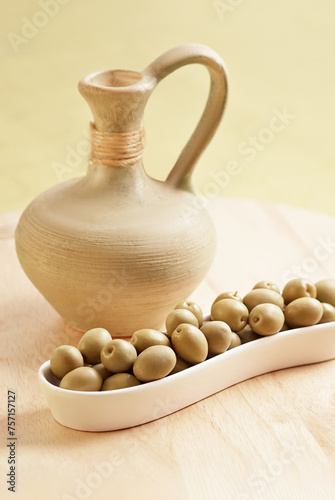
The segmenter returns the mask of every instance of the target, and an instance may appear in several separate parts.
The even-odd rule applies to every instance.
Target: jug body
[[[194,210],[193,195],[184,191],[178,192],[167,184],[148,178],[142,183],[141,196],[112,196],[105,183],[97,184],[89,177],[81,180],[72,180],[52,188],[34,201],[22,216],[16,232],[17,252],[24,271],[46,299],[50,302],[67,323],[83,331],[99,326],[106,328],[112,335],[129,336],[139,328],[164,328],[164,319],[177,303],[188,297],[206,275],[214,256],[216,240],[214,227],[205,209]]]

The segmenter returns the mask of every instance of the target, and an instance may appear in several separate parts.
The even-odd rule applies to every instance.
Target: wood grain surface
[[[19,214],[7,214],[0,217],[0,252],[1,418],[0,499],[33,500],[113,499],[119,500],[331,500],[335,498],[335,432],[334,427],[335,405],[335,361],[293,368],[257,377],[234,386],[176,413],[148,424],[126,430],[104,433],[84,433],[65,428],[54,421],[37,384],[37,370],[56,346],[66,343],[76,345],[79,336],[64,324],[58,315],[26,278],[16,258],[13,235]],[[206,311],[217,294],[230,288],[244,294],[259,280],[266,279],[277,282],[279,287],[296,274],[315,280],[335,276],[335,220],[328,216],[295,208],[246,200],[210,200],[208,207],[217,228],[219,244],[216,259],[206,279],[192,296]],[[7,439],[7,390],[16,391],[16,494],[7,490],[6,475],[9,471]]]

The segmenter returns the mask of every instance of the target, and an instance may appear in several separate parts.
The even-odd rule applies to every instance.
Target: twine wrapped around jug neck
[[[91,159],[91,163],[96,164],[101,164],[114,167],[126,167],[134,164],[140,160],[143,154],[144,144],[144,133],[143,129],[127,132],[120,132],[116,133],[106,132],[101,132],[96,129],[94,123],[90,123],[92,146]]]

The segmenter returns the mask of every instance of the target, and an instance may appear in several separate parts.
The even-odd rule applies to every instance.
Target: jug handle
[[[196,163],[202,153],[212,138],[221,120],[227,99],[228,85],[228,74],[224,63],[218,54],[213,50],[205,45],[193,43],[187,43],[175,47],[165,52],[151,63],[141,74],[147,75],[154,79],[154,87],[164,78],[177,69],[183,66],[196,63],[204,65],[207,69],[210,75],[210,86],[209,95],[202,115],[193,133],[183,149],[175,164],[167,177],[166,182],[176,187],[186,189],[191,189],[191,176]]]

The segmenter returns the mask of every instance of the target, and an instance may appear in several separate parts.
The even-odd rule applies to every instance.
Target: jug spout
[[[144,75],[140,72],[121,69],[116,69],[112,70],[100,71],[88,75],[81,79],[78,85],[79,91],[90,106],[94,119],[94,124],[97,131],[111,133],[130,132],[141,129],[143,115],[145,106],[150,95],[154,87],[152,80],[148,75]]]

